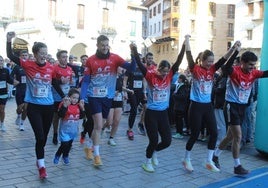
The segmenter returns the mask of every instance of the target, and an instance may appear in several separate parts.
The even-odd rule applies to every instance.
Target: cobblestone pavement
[[[85,158],[83,147],[77,139],[74,143],[70,155],[70,165],[66,166],[62,164],[55,166],[52,161],[54,155],[58,147],[52,144],[52,130],[50,133],[46,148],[45,158],[48,175],[46,180],[39,180],[37,170],[35,164],[36,160],[35,156],[34,147],[35,142],[33,132],[28,122],[25,123],[25,131],[19,131],[15,123],[16,116],[15,109],[15,99],[10,99],[7,104],[6,109],[6,113],[5,124],[7,128],[7,132],[0,132],[0,187],[16,187],[20,188],[39,187],[80,187],[99,188],[103,187],[124,188],[146,188],[148,187],[161,188],[165,187],[170,188],[176,188],[180,187],[191,188],[197,187],[222,180],[233,176],[233,162],[230,150],[227,150],[221,155],[220,160],[222,168],[220,173],[209,172],[204,166],[204,162],[206,158],[206,143],[198,142],[195,145],[192,152],[192,163],[195,170],[193,173],[187,173],[183,168],[181,163],[184,153],[187,137],[180,140],[173,140],[170,147],[158,153],[159,164],[154,173],[147,173],[140,167],[145,160],[145,149],[148,143],[148,138],[137,134],[136,124],[135,127],[135,136],[133,141],[128,140],[126,136],[127,122],[127,115],[123,115],[118,132],[115,138],[117,145],[112,147],[107,144],[107,135],[103,136],[100,150],[102,159],[104,164],[101,168],[95,168],[90,161]],[[267,166],[268,160],[259,155],[252,144],[248,144],[241,152],[241,162],[247,168],[252,170]]]

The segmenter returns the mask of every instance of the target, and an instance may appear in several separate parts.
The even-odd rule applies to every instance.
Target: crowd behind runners
[[[249,173],[240,163],[239,154],[242,145],[252,141],[253,137],[258,85],[258,78],[268,77],[268,71],[257,70],[256,65],[258,58],[253,52],[247,51],[237,57],[241,49],[241,44],[238,40],[215,64],[213,51],[208,50],[202,51],[194,62],[190,47],[190,36],[186,35],[177,59],[174,63],[163,60],[158,63],[154,63],[153,54],[149,52],[144,57],[138,52],[135,44],[130,44],[131,61],[128,62],[118,55],[110,52],[109,38],[103,35],[98,36],[96,53],[90,56],[85,54],[80,57],[81,65],[74,64],[75,57],[64,50],[59,50],[56,55],[56,61],[49,53],[46,44],[39,42],[33,43],[32,54],[26,50],[21,50],[18,56],[13,52],[12,41],[15,36],[15,32],[8,32],[6,46],[7,58],[4,64],[4,58],[0,55],[0,125],[1,131],[5,132],[6,128],[4,123],[5,113],[5,106],[9,97],[10,85],[16,86],[17,119],[16,123],[20,131],[24,131],[24,122],[27,116],[35,136],[35,142],[36,165],[41,179],[47,178],[47,174],[45,162],[45,147],[51,126],[53,127],[53,144],[57,145],[60,140],[60,145],[53,159],[54,165],[58,164],[61,157],[65,165],[69,165],[69,152],[76,137],[80,136],[80,143],[84,145],[86,158],[93,161],[93,166],[102,166],[100,138],[104,131],[109,131],[108,145],[113,146],[117,145],[115,137],[124,108],[125,100],[130,106],[126,136],[130,140],[134,140],[134,128],[137,113],[141,113],[140,119],[137,123],[138,133],[148,137],[148,144],[146,148],[145,161],[141,167],[148,172],[155,172],[155,166],[159,165],[157,153],[170,146],[172,139],[181,139],[188,135],[182,166],[189,172],[194,171],[191,161],[191,150],[201,134],[203,142],[207,135],[207,156],[205,168],[214,172],[220,172],[219,156],[230,142],[232,146],[232,155],[234,163],[234,173],[241,175]],[[185,54],[188,62],[188,68],[185,72],[179,71],[179,66],[183,59]],[[79,119],[83,119],[83,130],[78,134]],[[171,124],[175,125],[176,133],[171,135]]]

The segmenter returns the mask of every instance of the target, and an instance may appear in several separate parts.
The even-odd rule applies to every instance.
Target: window
[[[154,35],[156,32],[156,23],[154,23]]]
[[[174,0],[173,6],[174,5],[175,6],[179,6],[179,0]]]
[[[195,20],[191,20],[191,34],[195,33]]]
[[[158,32],[161,32],[161,25],[159,21],[158,24]]]
[[[161,12],[161,3],[159,3],[158,6],[158,14],[162,13]]]
[[[251,30],[247,30],[247,40],[252,40],[252,35],[253,31]]]
[[[248,3],[248,16],[253,16],[254,10],[254,3]]]
[[[152,35],[152,25],[150,25],[150,35]]]
[[[231,48],[232,44],[230,41],[228,42],[227,43],[227,50],[229,50]]]
[[[212,2],[209,2],[209,16],[211,16],[215,17],[216,15],[216,3]]]
[[[213,21],[209,21],[208,26],[209,27],[208,30],[210,35],[214,35],[214,22]]]
[[[153,9],[153,16],[156,16],[156,5]]]
[[[136,22],[134,21],[132,21],[130,22],[131,26],[130,36],[136,36]]]
[[[190,13],[192,14],[196,14],[196,0],[191,0],[190,4],[191,2],[190,7]]]
[[[84,29],[84,24],[85,10],[85,6],[81,4],[78,4],[77,20],[77,28],[80,29]]]
[[[168,53],[169,49],[169,45],[171,44],[167,44],[166,46],[166,50]]]
[[[164,54],[165,50],[165,45],[163,45],[162,47],[162,51]]]
[[[149,18],[152,18],[152,9],[150,9],[149,12]]]
[[[233,19],[235,18],[235,5],[228,5],[228,9],[227,16],[228,18]]]
[[[227,37],[233,37],[234,35],[234,24],[233,23],[229,23],[228,26],[228,30]]]
[[[56,19],[56,0],[49,0],[48,2],[49,16],[52,21],[55,21]]]

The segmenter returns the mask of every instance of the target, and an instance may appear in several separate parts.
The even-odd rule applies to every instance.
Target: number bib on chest
[[[207,94],[211,93],[212,89],[212,85],[211,82],[202,82],[200,85],[200,89],[203,94]]]
[[[26,83],[26,76],[21,76],[21,83],[24,83],[22,84]]]
[[[40,98],[44,97],[48,97],[48,87],[44,86],[36,86],[34,89],[34,94],[33,92],[34,97],[40,97]]]
[[[163,102],[168,101],[168,95],[167,91],[153,91],[153,101],[156,102]]]
[[[239,96],[239,101],[246,103],[248,99],[250,94],[250,90],[239,90],[239,94],[238,98]]]
[[[134,88],[142,88],[142,81],[140,80],[134,80],[133,87]]]
[[[93,97],[106,97],[108,92],[107,88],[105,87],[93,87]]]

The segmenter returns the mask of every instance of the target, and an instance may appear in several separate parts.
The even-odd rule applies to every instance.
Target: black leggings
[[[164,149],[170,146],[171,142],[171,130],[169,122],[168,111],[166,110],[162,111],[158,111],[147,109],[145,113],[145,126],[147,134],[149,139],[149,143],[146,150],[146,156],[147,158],[151,158],[153,154],[154,151],[159,151]],[[161,142],[159,144],[158,141],[158,132],[161,138]]]
[[[61,142],[61,144],[56,153],[57,154],[55,155],[60,157],[62,153],[63,157],[67,157],[69,156],[69,152],[70,152],[72,146],[73,140],[71,140],[69,141]]]
[[[86,119],[83,120],[83,125],[82,123],[83,129],[82,134],[85,135],[88,133],[89,138],[90,138],[93,131],[94,126],[94,122],[92,117],[91,110],[88,103],[86,103],[85,106]]]
[[[135,93],[133,94],[128,94],[129,102],[131,108],[130,111],[128,122],[129,128],[132,129],[134,125],[135,120],[137,113],[138,105],[141,103],[145,104],[144,103],[144,95],[142,91],[135,91]]]
[[[200,103],[192,101],[191,102],[189,108],[189,116],[188,120],[191,131],[191,134],[189,139],[186,145],[186,150],[191,151],[194,144],[198,138],[199,136],[202,125],[202,121],[203,123],[205,120],[207,130],[210,134],[208,144],[208,149],[213,150],[215,149],[217,138],[217,127],[214,112],[213,107],[211,103]]]
[[[52,122],[54,111],[54,105],[40,105],[29,103],[27,107],[27,115],[32,128],[34,132],[36,141],[35,148],[36,155],[37,159],[43,159],[44,157],[44,148],[46,144],[47,138]]]

